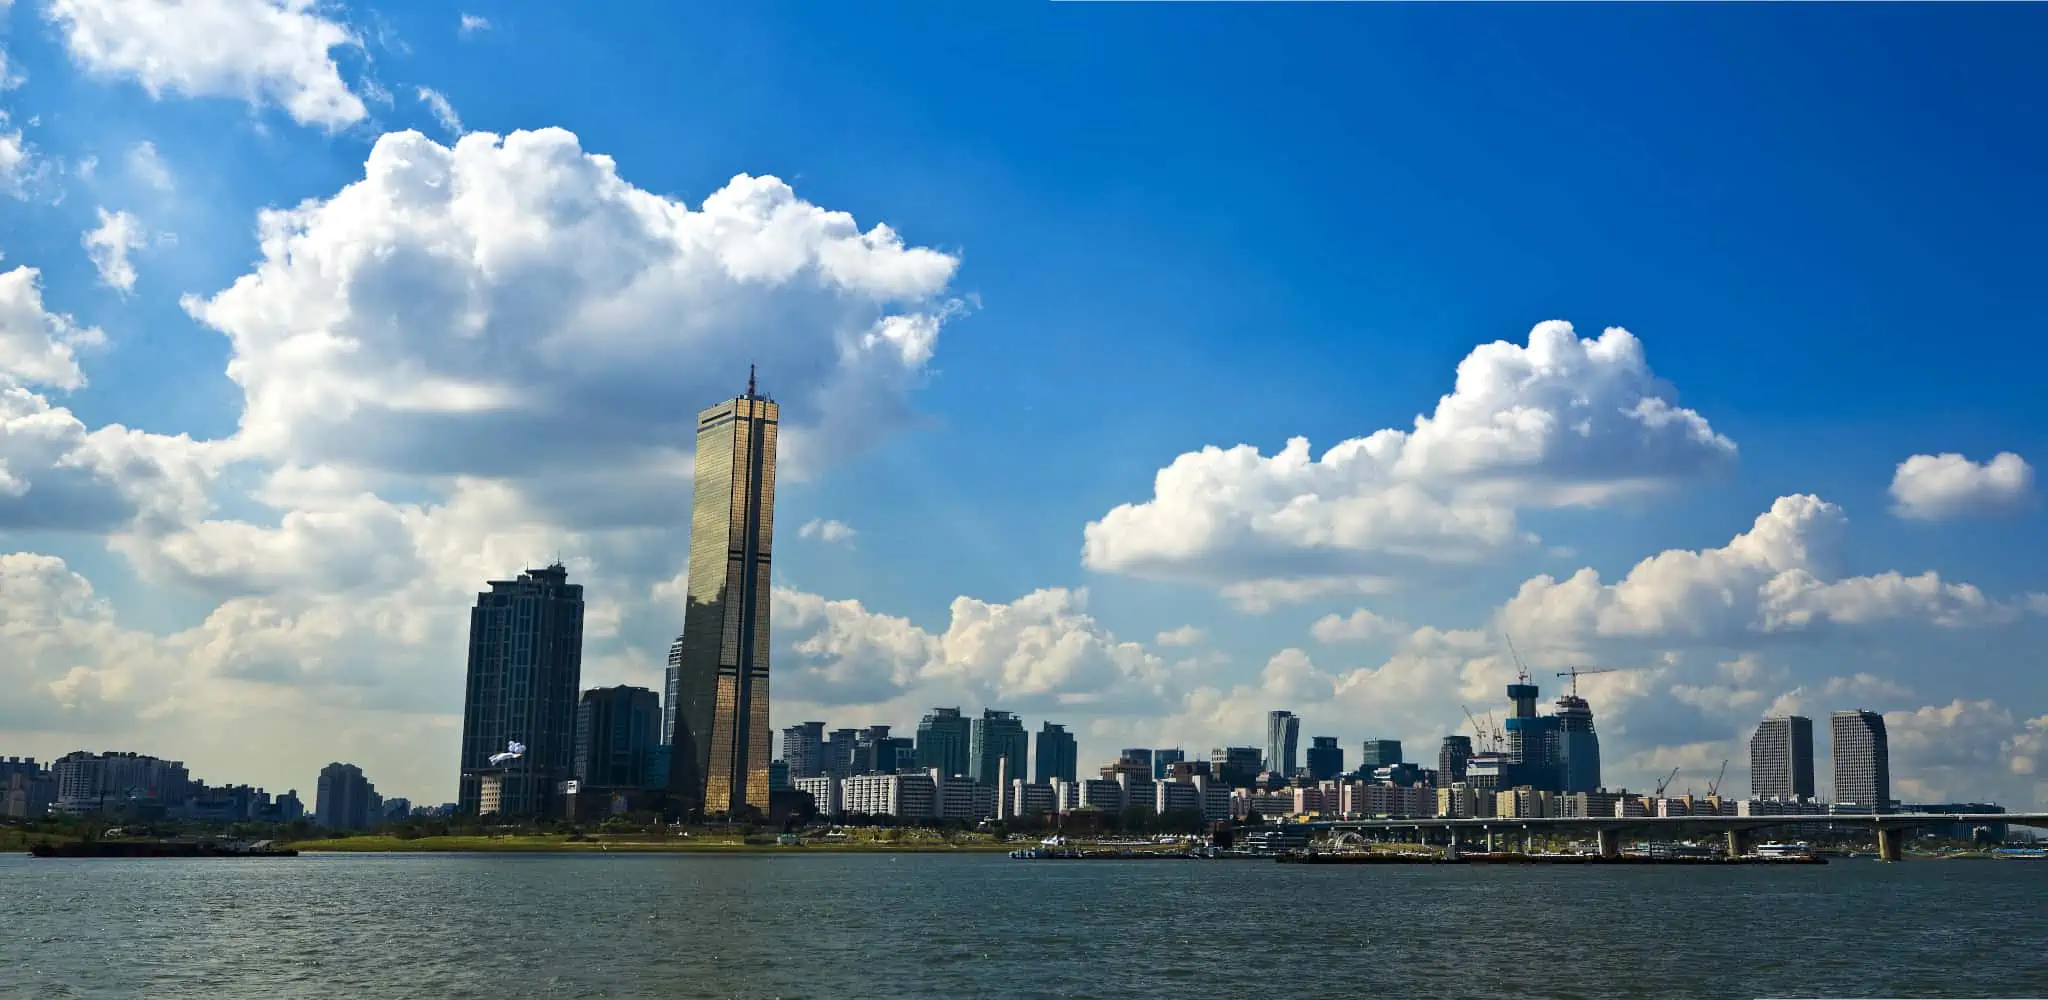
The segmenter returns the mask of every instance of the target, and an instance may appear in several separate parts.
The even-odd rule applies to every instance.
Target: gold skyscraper
[[[751,370],[746,394],[703,410],[698,416],[687,594],[683,632],[670,649],[669,666],[676,675],[670,793],[687,815],[735,815],[750,807],[768,812],[771,745],[769,677],[770,585],[778,404],[757,394]]]

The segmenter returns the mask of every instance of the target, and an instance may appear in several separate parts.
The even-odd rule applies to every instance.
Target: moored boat
[[[1756,846],[1753,856],[1765,860],[1795,860],[1813,857],[1813,853],[1806,842],[1788,844],[1780,843],[1767,843]]]

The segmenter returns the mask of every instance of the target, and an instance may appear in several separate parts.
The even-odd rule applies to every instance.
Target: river
[[[993,855],[315,855],[273,860],[66,861],[0,857],[0,998],[429,998],[1390,997],[2048,997],[2048,862],[1839,862],[1820,868],[1311,867],[1252,862],[1020,862]]]

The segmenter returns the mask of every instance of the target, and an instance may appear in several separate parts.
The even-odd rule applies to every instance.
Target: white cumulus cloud
[[[1096,570],[1222,585],[1241,580],[1376,575],[1390,565],[1472,562],[1533,540],[1516,525],[1519,508],[1594,505],[1689,479],[1727,465],[1737,449],[1699,414],[1678,406],[1670,389],[1650,372],[1640,341],[1624,329],[1610,328],[1594,339],[1580,339],[1568,323],[1552,321],[1534,327],[1525,346],[1500,341],[1478,347],[1459,364],[1454,389],[1408,431],[1389,429],[1344,441],[1317,456],[1300,437],[1269,458],[1250,445],[1186,452],[1157,473],[1151,500],[1119,506],[1085,528],[1084,563]]]
[[[1175,647],[1185,647],[1200,644],[1206,637],[1206,631],[1198,626],[1188,625],[1157,633],[1155,643],[1162,646]]]
[[[901,618],[872,612],[854,600],[833,600],[786,589],[776,590],[773,611],[777,634],[776,670],[790,692],[812,706],[879,706],[914,695],[925,705],[902,704],[899,716],[951,699],[1023,711],[1077,711],[1094,704],[1132,710],[1163,695],[1172,667],[1138,643],[1119,640],[1087,613],[1085,592],[1050,587],[1005,604],[961,596],[952,602],[947,627],[931,633]]]
[[[0,274],[0,529],[99,532],[178,524],[205,512],[208,486],[219,464],[209,448],[187,437],[155,435],[116,424],[90,429],[68,409],[52,403],[40,389],[75,390],[87,384],[78,354],[105,343],[104,333],[44,306],[37,268],[21,267]]]
[[[1409,629],[1401,623],[1391,620],[1368,609],[1360,608],[1347,615],[1330,614],[1316,621],[1311,627],[1311,635],[1320,642],[1329,643],[1355,642],[1394,637],[1408,633]]]
[[[813,539],[832,544],[851,545],[858,534],[856,530],[840,521],[827,519],[814,519],[803,524],[799,529],[799,536],[806,539]]]
[[[491,24],[485,17],[465,12],[460,15],[458,26],[458,33],[465,36],[487,31],[491,28]]]
[[[1262,614],[1278,606],[1307,603],[1332,597],[1377,595],[1390,591],[1397,584],[1391,578],[1372,576],[1308,576],[1304,577],[1273,577],[1235,581],[1222,586],[1219,593],[1238,610],[1253,614]]]
[[[169,193],[175,186],[174,178],[153,142],[143,140],[130,148],[126,157],[127,169],[138,181],[160,192]]]
[[[1622,579],[1609,585],[1590,567],[1560,581],[1546,574],[1526,581],[1498,615],[1508,633],[1565,645],[1586,637],[1716,638],[1742,634],[1798,631],[1829,623],[1851,626],[1901,618],[1951,626],[2009,620],[2017,614],[2016,606],[1991,599],[1973,585],[1945,581],[1932,571],[1910,576],[1895,572],[1847,577],[1833,575],[1846,518],[1838,506],[1809,495],[1781,497],[1745,531],[1720,548],[1667,551],[1641,561]]]
[[[330,197],[262,214],[262,263],[212,298],[188,298],[186,309],[232,342],[229,372],[248,399],[237,441],[250,451],[296,467],[327,465],[386,474],[523,478],[588,511],[594,505],[646,525],[669,522],[674,488],[686,477],[695,415],[674,400],[715,400],[738,392],[751,362],[782,404],[784,471],[799,475],[827,454],[845,454],[907,420],[906,394],[919,383],[953,307],[945,292],[958,261],[944,253],[907,246],[887,225],[859,229],[850,216],[807,203],[776,178],[739,175],[695,209],[628,184],[608,157],[585,152],[568,131],[549,129],[504,136],[475,132],[446,148],[413,131],[386,135],[372,149],[363,178]],[[601,498],[582,479],[571,485],[552,471],[610,480]]]
[[[85,376],[77,361],[76,350],[104,343],[104,335],[96,328],[79,326],[69,315],[48,311],[43,303],[39,268],[21,266],[0,274],[0,385],[40,385],[69,390],[84,386]]]
[[[133,214],[125,211],[108,212],[104,207],[97,209],[99,225],[83,235],[82,242],[103,283],[124,293],[132,291],[137,274],[129,257],[130,251],[145,248],[148,244],[139,221]]]
[[[58,26],[73,60],[87,72],[135,81],[154,97],[170,95],[240,99],[254,105],[276,105],[300,123],[334,129],[363,120],[368,111],[343,79],[333,50],[361,45],[355,33],[342,23],[329,19],[315,0],[48,0],[47,16]]]
[[[2010,509],[2032,499],[2033,469],[2020,455],[2003,451],[1986,462],[1976,463],[1959,454],[1913,455],[1897,466],[1890,488],[1896,514],[1911,519],[1934,520],[1972,513]]]
[[[1985,786],[1987,777],[2035,775],[2048,760],[2048,717],[2025,719],[1993,699],[1958,699],[1945,704],[1884,713],[1889,749],[1892,756],[1893,796],[1908,802],[1947,802],[1962,798]]]

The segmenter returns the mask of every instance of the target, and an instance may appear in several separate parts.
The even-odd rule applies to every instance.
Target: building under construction
[[[1562,673],[1573,677],[1573,692],[1557,698],[1555,714],[1538,715],[1537,704],[1540,691],[1517,660],[1518,676],[1506,689],[1511,711],[1501,729],[1481,728],[1477,718],[1470,718],[1483,748],[1465,761],[1465,781],[1476,790],[1525,788],[1567,794],[1598,791],[1602,786],[1598,739],[1589,703],[1576,693],[1577,674],[1607,672],[1603,670],[1573,670]]]

